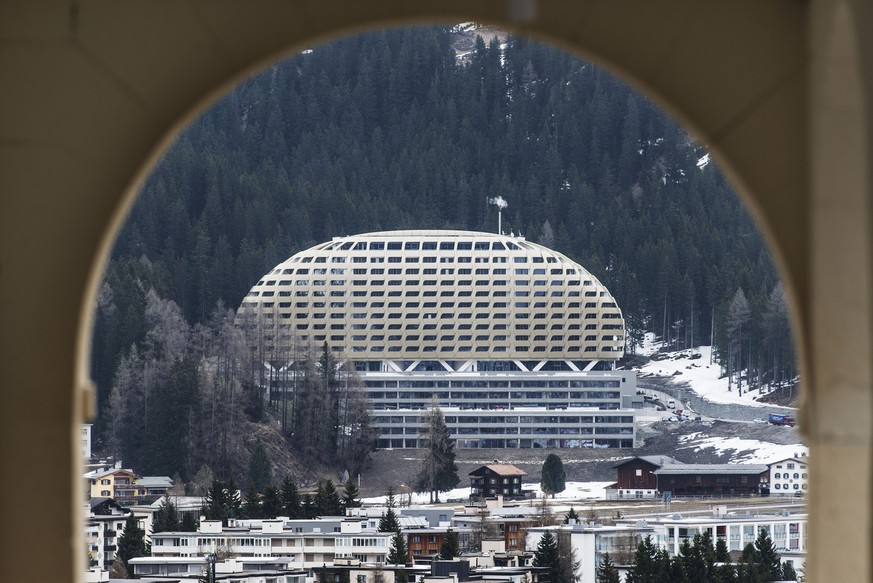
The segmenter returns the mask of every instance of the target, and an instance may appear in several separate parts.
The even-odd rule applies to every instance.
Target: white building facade
[[[800,497],[805,496],[808,486],[808,460],[804,457],[792,457],[768,464],[770,481],[770,496],[789,496]]]
[[[308,569],[334,563],[336,559],[356,559],[362,562],[380,563],[385,561],[393,533],[378,532],[374,529],[365,528],[366,520],[335,518],[324,518],[311,520],[288,520],[282,519],[247,521],[241,521],[233,526],[223,527],[220,521],[201,521],[198,532],[165,532],[153,534],[151,541],[152,557],[204,557],[211,553],[221,552],[240,559],[259,558],[273,558],[282,559],[291,567]]]
[[[327,346],[353,363],[372,404],[379,448],[416,448],[423,428],[423,412],[435,402],[443,411],[458,448],[515,448],[548,447],[631,448],[635,439],[635,409],[642,406],[633,372],[615,370],[615,362],[624,355],[626,327],[620,310],[606,288],[584,268],[562,254],[518,237],[463,231],[395,231],[340,237],[297,254],[273,268],[248,293],[236,316],[253,349],[265,352],[271,391],[289,391],[293,381],[295,356],[302,349]]]

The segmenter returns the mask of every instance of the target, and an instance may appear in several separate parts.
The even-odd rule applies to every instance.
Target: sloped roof
[[[635,460],[642,460],[653,465],[658,467],[676,464],[686,465],[686,464],[669,456],[661,455],[657,455],[653,456],[641,456],[625,459],[613,465],[614,469]]]
[[[137,483],[138,486],[147,487],[165,487],[169,488],[173,486],[173,482],[171,478],[167,476],[143,476]]]
[[[804,464],[808,464],[809,462],[808,458],[804,456],[794,456],[792,457],[788,457],[779,459],[769,463],[768,466],[773,466],[780,463],[791,462],[793,461],[799,463]]]
[[[675,464],[673,465],[666,465],[655,470],[654,473],[658,475],[676,475],[699,474],[709,475],[726,474],[742,475],[743,474],[760,474],[768,471],[768,466],[763,464]]]
[[[487,464],[469,473],[468,475],[479,475],[482,470],[486,468],[502,476],[524,476],[528,474],[516,466],[509,464]]]

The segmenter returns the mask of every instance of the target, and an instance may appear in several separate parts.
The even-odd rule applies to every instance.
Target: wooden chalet
[[[477,501],[501,496],[505,499],[524,499],[522,488],[523,477],[528,474],[514,465],[493,463],[483,466],[469,473],[471,481],[471,489],[470,500]]]
[[[654,471],[657,481],[657,489],[662,492],[670,491],[674,496],[694,495],[721,496],[725,497],[738,496],[756,496],[761,494],[762,485],[767,485],[769,478],[769,466],[761,464],[673,464],[664,466]]]

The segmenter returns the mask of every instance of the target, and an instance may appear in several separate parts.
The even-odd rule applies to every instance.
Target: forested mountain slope
[[[119,363],[133,344],[147,341],[146,295],[153,288],[158,297],[177,303],[187,324],[208,324],[218,302],[232,309],[267,270],[293,253],[334,236],[386,229],[449,228],[496,231],[498,214],[487,198],[502,196],[509,204],[503,215],[503,228],[566,253],[600,278],[616,296],[634,339],[647,328],[680,344],[709,338],[713,316],[722,359],[733,356],[735,368],[752,368],[765,381],[793,367],[787,319],[773,263],[754,224],[714,164],[699,163],[707,152],[651,103],[600,68],[533,41],[510,37],[502,44],[477,39],[472,53],[462,63],[451,46],[457,34],[448,28],[392,29],[350,38],[304,52],[242,83],[186,129],[154,170],[117,241],[101,295],[94,340],[93,367],[101,408],[106,407]],[[742,288],[748,309],[728,309]],[[740,346],[727,342],[740,328]]]

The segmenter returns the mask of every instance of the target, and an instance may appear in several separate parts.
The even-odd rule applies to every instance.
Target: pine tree
[[[798,575],[791,562],[786,561],[782,563],[782,567],[781,580],[786,581],[798,581]]]
[[[139,525],[137,518],[131,513],[127,517],[123,531],[117,542],[116,561],[120,560],[124,568],[126,573],[133,573],[128,560],[137,557],[147,556],[148,552],[147,546],[145,540],[145,532]]]
[[[362,503],[360,499],[358,499],[359,494],[357,486],[351,476],[346,482],[344,486],[344,493],[342,502],[342,506],[344,510],[361,507]]]
[[[263,442],[259,438],[251,455],[249,467],[248,477],[256,492],[263,493],[268,484],[272,484],[272,464]]]
[[[239,493],[232,480],[226,485],[222,482],[218,480],[213,480],[212,485],[207,493],[205,497],[205,505],[202,511],[207,520],[221,520],[223,525],[227,526],[229,518],[235,518],[241,515],[241,503]]]
[[[389,487],[389,491],[386,504],[387,508],[385,512],[381,516],[378,528],[378,532],[400,532],[400,527],[399,522],[396,514],[394,510],[395,502],[394,503],[393,489]]]
[[[625,583],[668,583],[667,574],[665,567],[669,568],[669,558],[661,554],[655,546],[650,536],[648,536],[640,542],[635,553],[633,563],[626,576]]]
[[[194,512],[182,512],[182,518],[180,528],[181,532],[196,532],[198,527],[197,516]]]
[[[730,563],[731,561],[729,550],[726,542],[724,538],[719,538],[716,543],[715,550],[715,561],[721,563]]]
[[[175,505],[170,498],[169,494],[165,494],[160,507],[154,514],[152,522],[152,533],[169,532],[175,532],[180,530],[180,520]]]
[[[460,481],[455,461],[454,442],[451,437],[441,409],[434,404],[425,417],[425,430],[421,436],[426,448],[421,470],[419,474],[417,483],[418,491],[428,491],[431,503],[439,502],[439,493],[453,489]]]
[[[440,558],[444,560],[451,560],[460,555],[460,550],[458,533],[449,528],[446,532],[440,549]]]
[[[336,516],[343,515],[342,505],[338,494],[332,480],[329,479],[324,481],[319,481],[315,500],[316,512],[322,516]]]
[[[542,470],[541,487],[544,493],[552,496],[565,490],[565,483],[566,477],[561,458],[556,454],[550,452],[543,463]]]
[[[282,499],[279,491],[274,485],[270,484],[265,489],[261,503],[261,513],[264,518],[276,518],[282,513]]]
[[[291,476],[286,474],[283,480],[281,489],[282,511],[285,515],[292,519],[298,518],[302,517],[301,502],[297,486]]]
[[[390,564],[394,564],[405,565],[408,560],[408,554],[405,536],[404,536],[400,530],[397,530],[391,540],[389,548],[389,553],[385,560]]]
[[[573,521],[578,524],[579,520],[579,516],[574,507],[571,506],[570,510],[568,512],[565,517],[565,524],[569,524]]]
[[[738,288],[729,305],[727,320],[727,331],[730,339],[728,361],[729,389],[730,391],[730,379],[732,367],[736,364],[738,393],[742,394],[742,380],[741,382],[742,368],[743,328],[747,323],[750,317],[750,307],[742,288]]]
[[[600,564],[597,568],[596,575],[595,575],[597,583],[620,583],[619,573],[617,568],[613,563],[611,558],[608,552],[604,553]]]
[[[251,482],[250,482],[245,496],[242,502],[241,517],[251,519],[261,518],[263,517],[260,499],[258,493]]]
[[[765,581],[776,581],[781,579],[782,570],[779,556],[776,551],[771,538],[766,530],[762,528],[759,533],[754,545],[756,553],[756,562],[758,570]]]
[[[551,531],[547,530],[541,537],[534,554],[533,565],[536,567],[544,567],[548,568],[548,583],[560,583],[563,570],[563,560],[559,552],[558,543]]]

